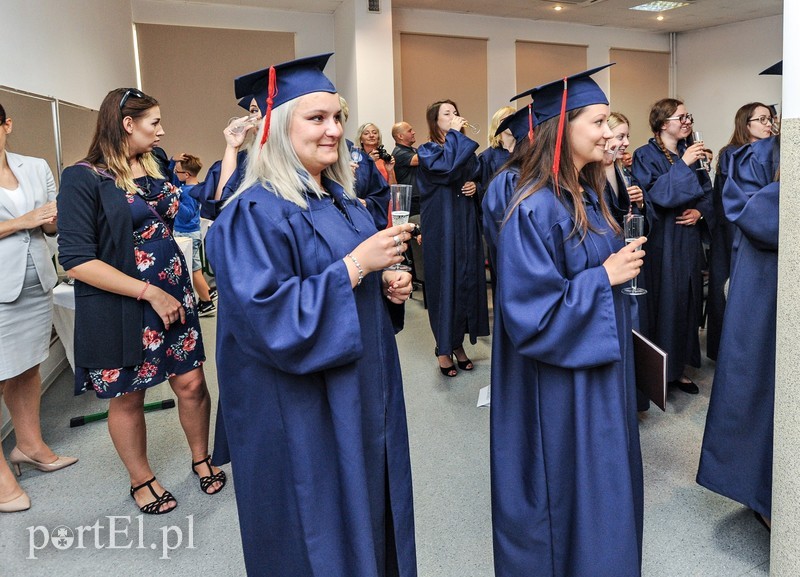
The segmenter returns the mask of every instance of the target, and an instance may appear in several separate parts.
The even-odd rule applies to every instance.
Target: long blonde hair
[[[269,138],[262,148],[260,144],[260,138],[256,138],[248,150],[248,160],[244,178],[230,201],[258,182],[268,187],[278,196],[303,208],[308,208],[306,197],[309,191],[319,198],[326,196],[327,192],[318,184],[301,163],[291,143],[290,131],[292,118],[300,96],[272,110]],[[338,161],[324,169],[322,175],[331,180],[340,184],[349,198],[356,199],[353,191],[354,179],[349,163],[349,155],[345,138],[341,136],[338,145]],[[263,118],[259,126],[259,135],[265,128]]]
[[[499,135],[494,135],[503,119],[510,115],[515,113],[516,109],[510,106],[504,106],[496,111],[492,117],[488,134],[489,140],[489,147],[493,148],[497,148],[501,146],[501,139]]]

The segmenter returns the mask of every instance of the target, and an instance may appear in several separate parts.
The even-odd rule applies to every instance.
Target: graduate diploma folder
[[[641,389],[662,411],[666,411],[667,379],[667,352],[658,347],[635,330],[633,330],[633,341],[636,382],[637,388]]]

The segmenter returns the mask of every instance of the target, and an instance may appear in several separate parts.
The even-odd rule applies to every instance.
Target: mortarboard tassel
[[[528,124],[529,128],[528,133],[528,139],[530,144],[533,144],[534,137],[533,116],[533,110],[532,112],[533,104],[529,102],[528,107]]]
[[[567,99],[567,77],[563,78],[564,85],[558,129],[556,141],[556,149],[554,155],[554,160],[552,170],[554,177],[555,193],[560,196],[560,188],[558,183],[561,151],[565,120],[565,116]]]
[[[274,67],[270,67],[269,72],[269,78],[268,93],[266,103],[267,104],[264,119],[264,127],[260,146],[262,149],[269,136],[271,115],[274,99],[277,95],[277,87],[276,72]]]

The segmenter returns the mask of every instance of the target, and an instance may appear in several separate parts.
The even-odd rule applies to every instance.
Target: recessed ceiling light
[[[558,5],[554,7],[555,12],[556,11],[560,11],[562,10],[562,6]]]
[[[664,16],[661,14],[659,14],[656,19],[659,21],[663,21],[664,20]]]
[[[689,2],[671,1],[659,0],[635,6],[629,9],[634,10],[660,12],[677,8],[689,5],[691,3]]]

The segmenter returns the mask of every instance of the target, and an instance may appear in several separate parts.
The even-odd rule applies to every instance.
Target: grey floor
[[[32,499],[33,507],[24,513],[0,514],[0,577],[59,575],[65,577],[168,575],[172,577],[211,575],[219,577],[244,575],[235,501],[231,482],[219,496],[202,495],[189,467],[189,457],[174,409],[147,414],[150,460],[160,480],[179,499],[179,508],[167,517],[140,516],[127,492],[127,478],[112,446],[103,421],[69,429],[69,417],[104,410],[107,404],[88,395],[72,397],[72,373],[67,369],[44,396],[42,421],[46,439],[57,453],[81,457],[78,465],[50,475],[26,468],[20,482]],[[488,438],[489,409],[476,407],[478,391],[489,382],[490,338],[467,349],[477,368],[452,380],[439,375],[433,353],[434,343],[420,299],[407,304],[406,328],[398,337],[404,373],[414,484],[419,577],[453,577],[492,576],[492,562]],[[671,391],[666,414],[654,407],[641,418],[641,437],[645,468],[645,524],[643,574],[647,577],[715,577],[764,576],[769,574],[769,537],[746,508],[703,489],[694,482],[714,365],[705,360],[703,368],[692,374],[702,389],[697,397]],[[214,350],[215,318],[202,319],[207,352]],[[217,388],[212,354],[205,368],[214,400]],[[149,392],[148,401],[172,397],[164,384]],[[14,444],[13,434],[2,445],[6,456]],[[73,542],[45,538],[45,534],[59,537],[59,531]],[[116,532],[112,543],[110,532],[112,521]]]

